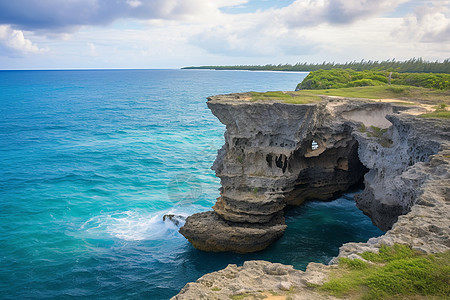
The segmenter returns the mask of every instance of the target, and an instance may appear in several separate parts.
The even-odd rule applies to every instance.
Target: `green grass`
[[[398,86],[394,87],[386,85],[376,86],[357,87],[333,89],[311,90],[303,90],[296,92],[305,95],[319,95],[336,96],[352,98],[379,99],[389,99],[408,100],[412,102],[422,101],[420,100],[429,101],[436,104],[443,102],[450,105],[450,91],[448,90],[444,91],[440,90],[417,87],[405,86]],[[411,105],[415,103],[401,103]]]
[[[392,140],[387,137],[386,137],[385,133],[386,133],[388,129],[387,128],[383,129],[380,128],[375,126],[371,126],[367,128],[364,124],[360,124],[359,131],[366,134],[367,137],[375,137],[380,145],[386,148],[392,146],[393,142]]]
[[[428,113],[420,115],[420,117],[425,118],[442,118],[449,119],[450,117],[450,111],[436,111],[434,112]]]
[[[250,92],[251,97],[251,101],[267,100],[278,101],[291,104],[305,104],[314,103],[322,101],[321,97],[317,95],[311,94],[305,94],[294,92],[290,92],[273,91],[269,92],[262,93],[256,92]]]
[[[231,298],[229,299],[236,300],[241,300],[251,296],[253,295],[250,293],[242,293],[240,294],[228,296]]]
[[[318,289],[337,297],[349,297],[353,299],[401,299],[418,297],[433,297],[433,299],[448,299],[450,295],[450,251],[441,254],[431,255],[425,255],[414,251],[407,246],[397,244],[392,247],[383,246],[378,253],[365,252],[361,256],[371,263],[360,260],[353,260],[346,258],[340,258],[338,269],[331,275],[331,279]]]
[[[351,98],[356,98],[372,100],[383,99],[391,99],[402,100],[402,102],[395,102],[396,105],[413,105],[422,102],[437,105],[444,105],[444,107],[450,105],[450,90],[440,90],[408,86],[394,86],[382,85],[380,86],[374,86],[356,87],[332,89],[312,90],[304,90],[293,92],[272,91],[263,93],[255,92],[250,92],[251,101],[264,101],[268,100],[294,104],[303,104],[316,103],[322,101],[321,96],[335,96]]]
[[[433,112],[420,115],[420,117],[425,118],[450,118],[450,111],[446,110],[446,109],[448,105],[445,103],[441,103],[434,107],[435,109],[435,111]]]
[[[450,90],[440,90],[417,87],[409,86],[395,86],[382,85],[378,86],[371,86],[333,89],[315,90],[304,90],[293,92],[268,92],[264,93],[250,92],[251,101],[277,101],[292,104],[305,104],[316,103],[322,101],[321,96],[334,96],[350,98],[355,98],[371,100],[386,99],[390,99],[401,100],[401,102],[395,102],[395,105],[413,105],[420,103],[438,105],[440,111],[445,111],[445,107],[450,105]],[[433,117],[448,118],[448,114],[439,113]]]
[[[378,127],[374,126],[370,126],[370,128],[365,130],[367,130],[367,136],[370,137],[375,137],[379,138],[383,136],[383,134],[387,132],[387,129],[382,129]]]

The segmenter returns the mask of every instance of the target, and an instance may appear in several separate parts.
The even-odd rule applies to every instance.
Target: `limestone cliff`
[[[435,142],[431,135],[416,133],[412,124],[405,119],[392,115],[386,119],[387,115],[394,113],[395,107],[385,103],[329,97],[318,103],[301,105],[270,101],[250,101],[247,93],[210,97],[207,103],[212,112],[226,127],[225,144],[219,151],[213,167],[221,181],[221,194],[211,212],[198,213],[188,218],[185,225],[180,231],[196,248],[207,251],[222,251],[251,252],[263,249],[283,235],[285,228],[283,209],[288,205],[298,205],[307,199],[328,200],[360,181],[366,171],[365,180],[366,187],[363,193],[357,197],[358,205],[383,230],[389,229],[400,215],[408,212],[417,195],[411,181],[403,180],[402,173],[417,162],[426,161],[431,154],[437,153],[440,147],[439,134],[435,134]],[[374,137],[361,130],[362,126],[377,128],[379,135]],[[402,192],[397,192],[401,184]]]
[[[394,104],[330,97],[317,104],[297,105],[264,101],[250,102],[246,94],[234,95],[223,95],[209,98],[208,107],[226,125],[225,144],[219,152],[213,167],[222,184],[221,192],[213,211],[196,214],[188,218],[185,225],[180,231],[197,248],[209,251],[225,251],[248,252],[262,249],[281,236],[285,228],[283,210],[286,205],[299,204],[309,198],[328,199],[352,185],[363,176],[365,189],[356,199],[358,207],[368,215],[378,227],[389,231],[381,237],[371,239],[366,243],[349,243],[342,246],[339,255],[354,258],[364,251],[376,252],[382,244],[402,243],[427,253],[441,252],[450,249],[449,203],[450,187],[450,121],[443,119],[422,119],[406,113],[417,108],[398,106]],[[311,295],[306,285],[323,281],[331,267],[311,263],[306,272],[267,262],[248,262],[242,267],[230,266],[224,270],[206,275],[194,283],[188,284],[174,299],[191,299],[193,295],[201,295],[205,299],[219,299],[245,292],[277,291],[296,290],[294,299],[315,299],[321,295]],[[253,281],[256,277],[265,279],[263,288]],[[218,289],[210,290],[217,285]]]
[[[219,151],[213,167],[221,181],[221,194],[211,212],[196,214],[188,218],[185,225],[180,231],[196,248],[208,251],[222,251],[251,252],[263,249],[280,237],[285,229],[283,210],[287,205],[297,205],[308,199],[330,199],[337,193],[344,191],[360,180],[366,169],[359,161],[357,152],[358,146],[357,141],[352,135],[353,128],[350,123],[336,117],[336,112],[343,109],[340,105],[327,106],[327,102],[303,105],[298,105],[275,102],[250,102],[245,95],[235,95],[212,96],[207,103],[213,114],[226,125],[225,144]],[[356,105],[345,102],[348,110]],[[367,102],[368,107],[376,106]],[[313,141],[318,145],[313,148]]]
[[[389,230],[397,220],[398,216],[406,214],[411,208],[422,192],[421,187],[423,183],[430,175],[426,173],[418,171],[419,167],[413,165],[429,161],[431,155],[438,153],[449,140],[449,124],[421,118],[416,118],[405,115],[390,115],[386,118],[393,124],[382,138],[388,143],[389,147],[383,147],[380,143],[380,138],[369,137],[365,134],[357,131],[353,134],[360,144],[359,154],[361,162],[370,170],[365,176],[365,188],[364,192],[356,196],[357,206],[370,216],[375,225],[384,230]]]

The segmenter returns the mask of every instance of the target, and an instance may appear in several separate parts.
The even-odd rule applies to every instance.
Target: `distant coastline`
[[[450,58],[441,61],[427,61],[420,58],[413,58],[408,60],[402,61],[391,60],[377,61],[368,60],[354,61],[344,63],[326,62],[314,64],[310,63],[282,64],[275,65],[271,64],[261,65],[245,65],[223,66],[191,66],[180,68],[183,69],[197,69],[220,70],[239,70],[258,71],[309,72],[319,70],[327,70],[339,68],[340,69],[352,69],[357,71],[370,70],[379,70],[401,72],[408,72],[415,73],[419,72],[432,73],[450,73]]]

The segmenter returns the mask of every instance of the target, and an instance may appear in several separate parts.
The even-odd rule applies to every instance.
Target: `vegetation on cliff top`
[[[382,246],[379,253],[366,252],[360,255],[365,260],[341,258],[337,269],[331,275],[331,279],[318,289],[334,296],[355,299],[417,299],[417,297],[427,297],[427,299],[448,299],[450,293],[450,251],[441,254],[427,255],[414,251],[408,246],[396,244],[392,247]]]
[[[396,99],[404,101],[396,103],[398,105],[413,105],[418,102],[423,101],[436,105],[443,103],[450,106],[450,90],[440,90],[408,86],[393,86],[386,85],[382,86],[375,86],[357,87],[334,89],[312,90],[303,90],[292,92],[274,92],[258,93],[254,92],[250,93],[252,101],[261,100],[277,100],[290,103],[300,104],[311,103],[320,101],[320,95],[370,99]]]
[[[441,103],[441,104],[435,107],[435,111],[433,112],[428,113],[420,115],[420,117],[427,118],[450,118],[450,111],[447,110],[447,104],[443,103]]]
[[[334,69],[330,70],[320,70],[312,72],[300,83],[297,86],[296,90],[311,89],[330,89],[354,87],[366,86],[401,85],[413,86],[446,90],[450,89],[450,74],[412,73],[404,73],[381,71],[357,71],[350,69]]]
[[[362,71],[360,72],[348,69],[336,69],[332,70],[321,70],[312,72],[297,86],[297,90],[293,92],[289,92],[273,91],[264,93],[250,92],[250,101],[268,100],[277,101],[293,104],[304,104],[320,102],[323,96],[333,96],[364,99],[367,101],[382,99],[386,102],[395,102],[396,105],[417,105],[428,104],[428,109],[433,105],[437,105],[434,112],[421,115],[422,117],[435,118],[450,118],[450,113],[447,107],[450,106],[450,74],[413,73],[399,73],[376,71]]]
[[[294,92],[290,92],[272,91],[270,92],[261,93],[257,92],[250,92],[251,97],[251,101],[266,100],[283,101],[281,102],[292,104],[305,104],[318,102],[322,101],[321,97],[317,95]]]
[[[341,64],[332,62],[324,62],[319,64],[303,63],[297,63],[293,65],[289,64],[281,64],[275,65],[271,64],[263,65],[250,65],[228,66],[210,66],[186,67],[181,69],[204,69],[227,70],[241,70],[262,71],[266,70],[273,71],[298,71],[309,72],[318,70],[345,69],[351,69],[359,71],[368,70],[381,70],[397,72],[421,72],[444,73],[450,73],[450,59],[447,59],[441,62],[437,61],[432,62],[424,60],[420,58],[414,58],[404,61],[389,60],[381,61],[361,60],[360,62],[354,61]]]

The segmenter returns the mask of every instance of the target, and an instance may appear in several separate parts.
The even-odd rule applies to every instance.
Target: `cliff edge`
[[[391,103],[336,97],[323,97],[323,101],[302,105],[285,103],[278,101],[252,101],[247,93],[210,97],[207,103],[214,115],[226,125],[225,144],[219,151],[213,167],[222,184],[221,193],[212,211],[190,215],[180,231],[196,248],[208,251],[224,251],[249,252],[261,250],[282,236],[285,228],[283,210],[288,205],[297,205],[308,199],[329,199],[363,179],[365,188],[356,198],[357,205],[380,228],[387,231],[385,235],[371,239],[366,243],[347,243],[340,248],[339,257],[360,258],[359,254],[365,251],[377,252],[381,245],[405,244],[425,253],[443,252],[450,249],[449,211],[450,167],[450,123],[448,119],[420,118],[408,113],[421,107],[397,105],[395,101]],[[241,267],[231,265],[221,271],[205,275],[196,282],[187,284],[175,299],[225,299],[230,295],[267,290],[278,291],[296,290],[294,299],[317,299],[309,296],[308,281],[323,281],[332,266],[310,264],[306,272],[295,270],[291,267],[265,262],[247,262]],[[265,279],[262,287],[254,282],[256,277]]]

